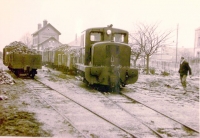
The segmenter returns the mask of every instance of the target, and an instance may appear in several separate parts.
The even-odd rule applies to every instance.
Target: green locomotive
[[[81,77],[83,81],[91,85],[103,86],[106,88],[110,89],[115,92],[120,92],[120,86],[124,87],[128,84],[132,84],[136,82],[138,78],[138,70],[130,67],[131,48],[128,44],[128,31],[123,30],[111,27],[113,25],[108,25],[110,26],[104,27],[90,28],[82,32],[80,39],[80,46],[82,47],[77,50],[77,57],[75,67],[79,76]]]

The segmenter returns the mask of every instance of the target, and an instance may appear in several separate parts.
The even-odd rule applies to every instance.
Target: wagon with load
[[[27,47],[24,43],[15,41],[7,45],[3,50],[3,64],[8,67],[11,71],[15,73],[16,76],[20,76],[20,74],[25,74],[33,78],[34,78],[35,74],[37,74],[37,69],[41,69],[42,67],[42,55],[38,52],[34,50]]]

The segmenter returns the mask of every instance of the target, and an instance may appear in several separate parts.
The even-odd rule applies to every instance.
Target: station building
[[[33,42],[32,49],[36,49],[37,50],[42,51],[47,48],[50,48],[59,46],[63,43],[59,42],[59,37],[61,34],[56,28],[49,23],[48,24],[47,20],[44,20],[43,22],[43,26],[39,22],[37,29],[38,27],[38,30],[32,34]]]

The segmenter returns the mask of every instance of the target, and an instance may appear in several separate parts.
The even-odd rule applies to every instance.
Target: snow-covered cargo
[[[7,66],[9,65],[9,61],[8,57],[10,56],[7,56],[11,53],[22,54],[39,55],[39,52],[33,49],[28,48],[24,43],[16,41],[13,42],[6,46],[5,47],[3,50],[3,64]]]
[[[37,72],[36,70],[42,68],[42,56],[38,51],[28,48],[24,43],[15,41],[6,46],[5,47],[3,50],[3,64],[5,65],[18,76],[21,74],[25,74],[24,73],[30,76],[34,77]]]

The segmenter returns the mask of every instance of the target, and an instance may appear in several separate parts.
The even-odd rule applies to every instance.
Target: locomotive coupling
[[[110,75],[110,86],[113,87],[117,86],[117,85],[119,82],[119,77],[118,77],[115,75]]]

